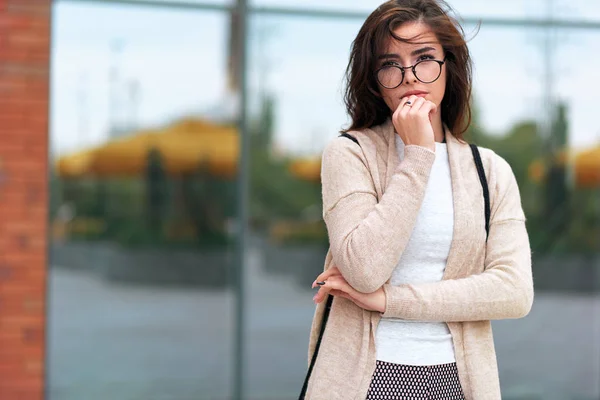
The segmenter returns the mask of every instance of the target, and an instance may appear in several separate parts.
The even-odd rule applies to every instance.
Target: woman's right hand
[[[437,111],[437,106],[432,102],[421,97],[412,95],[402,99],[398,107],[392,116],[392,121],[396,131],[406,146],[411,145],[418,145],[429,149],[435,152],[435,138],[433,128],[431,122],[431,115]],[[411,101],[410,105],[406,105],[407,101]]]

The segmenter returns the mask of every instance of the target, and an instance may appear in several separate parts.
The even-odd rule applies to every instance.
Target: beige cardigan
[[[498,372],[490,320],[525,317],[531,309],[533,298],[530,246],[517,183],[508,163],[489,149],[480,149],[490,191],[491,211],[490,234],[486,245],[483,193],[470,148],[446,131],[452,182],[454,210],[454,233],[443,280],[435,283],[389,286],[389,279],[410,237],[436,154],[419,146],[405,146],[405,160],[400,162],[396,149],[393,125],[389,120],[381,126],[349,133],[357,138],[359,145],[345,138],[335,138],[327,146],[322,156],[322,180],[323,216],[328,230],[330,246],[325,262],[325,269],[336,265],[350,285],[361,292],[372,292],[383,286],[387,296],[387,307],[383,316],[424,321],[446,321],[452,335],[460,380],[467,400],[501,400]],[[376,357],[374,334],[382,314],[364,310],[344,298],[335,298],[312,375],[307,389],[306,400],[365,400],[375,366]],[[321,302],[316,310],[312,325],[309,346],[309,361],[314,351],[325,303]]]

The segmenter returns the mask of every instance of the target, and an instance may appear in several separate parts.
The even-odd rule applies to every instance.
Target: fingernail
[[[317,286],[318,285],[320,286],[325,285],[326,282],[324,281],[319,281],[321,282],[317,282]]]

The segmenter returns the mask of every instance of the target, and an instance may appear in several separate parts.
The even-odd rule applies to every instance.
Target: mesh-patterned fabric
[[[375,372],[372,379],[366,400],[465,400],[460,383],[456,363],[427,366],[417,366],[396,364],[381,361],[377,361]]]

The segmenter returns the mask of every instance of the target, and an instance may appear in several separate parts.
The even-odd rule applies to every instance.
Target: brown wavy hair
[[[348,113],[352,121],[348,129],[342,130],[345,132],[367,128],[381,124],[390,117],[391,112],[381,96],[375,74],[377,57],[385,48],[390,38],[410,43],[416,43],[415,38],[405,39],[394,34],[394,30],[406,22],[422,22],[428,25],[439,41],[445,53],[447,78],[445,92],[441,107],[442,122],[446,124],[455,137],[461,139],[471,122],[472,62],[465,38],[464,31],[457,19],[452,16],[453,12],[450,6],[443,0],[390,0],[378,7],[366,20],[352,44],[350,59],[346,71],[346,87],[344,99]]]

